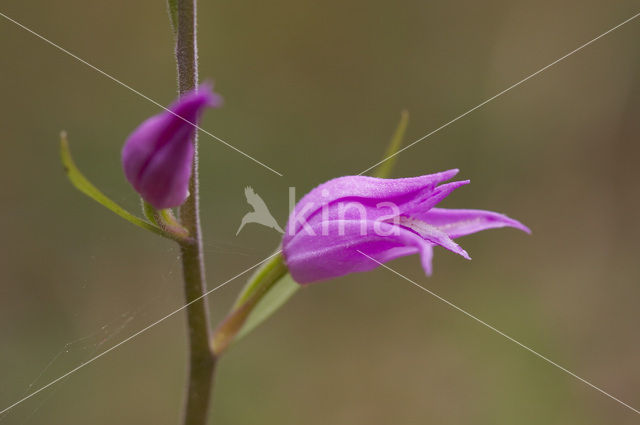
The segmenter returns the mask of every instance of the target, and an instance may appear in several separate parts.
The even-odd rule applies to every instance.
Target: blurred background
[[[300,1],[199,1],[201,79],[214,79],[227,104],[206,114],[201,126],[283,173],[279,178],[204,134],[200,144],[202,213],[209,287],[215,287],[270,254],[280,241],[278,232],[252,224],[235,237],[236,228],[248,210],[242,189],[249,184],[263,197],[282,226],[286,222],[288,186],[295,186],[299,196],[328,178],[361,172],[379,160],[404,108],[412,114],[406,140],[413,141],[640,11],[636,1],[450,1]],[[390,266],[633,406],[640,407],[640,342],[637,331],[640,272],[636,242],[639,236],[640,22],[635,20],[401,154],[394,175],[414,176],[457,167],[473,184],[455,192],[441,206],[491,209],[518,218],[533,229],[531,237],[512,229],[484,232],[460,240],[474,259],[471,263],[441,249],[436,252],[433,278],[425,278],[416,256],[395,261]],[[75,161],[90,179],[116,201],[136,212],[140,202],[121,174],[119,151],[128,133],[159,108],[0,17],[0,121],[0,155],[2,243],[0,259],[0,410],[182,305],[181,270],[175,245],[126,223],[76,191],[65,178],[58,159],[58,132],[67,129]],[[384,269],[303,288],[283,309],[229,352],[219,365],[211,423],[222,424],[632,424],[639,416]],[[180,415],[185,377],[185,322],[178,314],[0,417],[0,424],[176,424]],[[172,37],[163,1],[2,1],[1,11],[161,103],[168,104],[176,95]],[[212,321],[220,320],[244,282],[240,278],[210,295]]]

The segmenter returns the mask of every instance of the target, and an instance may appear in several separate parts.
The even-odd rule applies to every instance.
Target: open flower
[[[450,170],[444,172],[412,178],[386,179],[362,176],[347,176],[334,179],[318,186],[302,198],[290,215],[282,245],[285,261],[294,280],[301,284],[309,283],[373,269],[379,265],[371,257],[382,264],[399,257],[419,253],[425,274],[430,275],[433,247],[439,245],[468,259],[469,255],[453,239],[483,230],[508,226],[530,233],[529,229],[519,222],[499,213],[479,210],[462,210],[433,208],[457,188],[470,182],[462,181],[440,184],[455,176],[459,170]]]
[[[143,199],[157,209],[171,208],[182,204],[188,196],[188,185],[191,174],[194,154],[194,136],[198,119],[206,107],[217,107],[221,105],[221,97],[213,92],[211,84],[203,84],[196,90],[187,93],[182,96],[165,111],[146,120],[128,137],[122,150],[122,162],[126,178]]]

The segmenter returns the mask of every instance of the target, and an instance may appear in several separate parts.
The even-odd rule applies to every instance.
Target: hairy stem
[[[203,425],[207,422],[216,358],[210,346],[210,332],[206,297],[188,306],[187,315],[189,350],[189,362],[188,381],[183,420],[183,425]],[[206,284],[199,216],[198,177],[197,133],[193,140],[197,152],[194,157],[193,170],[189,186],[190,195],[180,209],[180,220],[196,243],[190,244],[182,244],[181,249],[186,301],[190,302],[199,297],[206,291]],[[177,0],[176,56],[178,71],[178,82],[180,95],[194,88],[198,79],[196,25],[196,0]]]

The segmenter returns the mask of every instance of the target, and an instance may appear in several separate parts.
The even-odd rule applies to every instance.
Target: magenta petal
[[[333,278],[353,273],[367,271],[379,266],[372,258],[382,263],[407,255],[421,253],[424,259],[423,264],[429,264],[429,269],[424,271],[429,273],[432,251],[431,244],[412,231],[386,223],[378,223],[378,229],[385,233],[394,233],[387,236],[376,235],[375,223],[371,221],[331,221],[327,228],[328,235],[323,235],[322,222],[312,227],[315,235],[304,232],[299,233],[282,247],[285,261],[294,280],[302,284]]]
[[[212,91],[212,86],[204,83],[198,90],[187,93],[180,98],[165,111],[146,120],[128,136],[122,151],[122,163],[126,178],[143,199],[158,209],[170,208],[182,204],[188,195],[188,184],[191,173],[194,151],[193,140],[198,119],[206,107],[218,107],[221,103],[221,98]]]
[[[413,216],[414,211],[425,211],[437,204],[457,188],[469,183],[469,181],[460,181],[443,184],[436,187],[428,186],[422,189],[400,196],[394,196],[384,199],[357,198],[351,197],[340,199],[324,205],[320,209],[314,208],[307,208],[308,204],[301,201],[295,211],[294,219],[305,218],[307,223],[311,225],[321,221],[344,220],[357,220],[361,219],[374,220],[393,216]],[[294,231],[293,227],[288,229],[289,233]],[[295,231],[300,231],[299,227],[295,227]],[[389,205],[393,205],[393,210]],[[290,223],[295,222],[290,219]]]
[[[328,181],[316,187],[301,199],[300,202],[308,203],[312,202],[319,205],[341,199],[350,198],[377,199],[388,199],[392,197],[403,196],[429,187],[433,188],[438,184],[451,179],[460,171],[456,169],[417,177],[391,179],[387,179],[365,176],[349,176],[339,177]]]
[[[288,225],[296,225],[296,229],[287,229],[285,233],[298,231],[297,222],[292,219],[304,208],[306,220],[310,223],[316,220],[315,216],[319,214],[324,206],[333,205],[337,202],[356,202],[374,209],[378,203],[391,201],[400,206],[408,202],[412,202],[422,194],[428,197],[439,183],[450,179],[458,173],[458,169],[452,169],[444,172],[412,178],[386,179],[364,176],[346,176],[333,179],[318,186],[302,198],[290,215]],[[329,214],[335,214],[331,209]]]
[[[432,276],[432,266],[433,250],[433,246],[426,246],[421,252],[421,264],[424,271],[427,276]]]
[[[523,231],[527,233],[531,233],[530,229],[518,221],[499,213],[481,210],[463,209],[451,209],[433,208],[428,211],[415,215],[416,218],[426,222],[444,232],[451,238],[456,238],[489,229],[505,227],[512,227]]]
[[[458,181],[447,183],[425,191],[421,195],[421,196],[403,205],[401,213],[404,215],[416,218],[419,218],[420,213],[431,209],[448,196],[456,189],[470,183],[469,179],[462,181]]]
[[[150,158],[138,182],[139,186],[143,189],[146,196],[145,200],[159,209],[181,205],[188,196],[188,185],[192,170],[192,164],[194,153],[194,144],[190,141],[186,143],[167,143],[156,151]],[[167,164],[173,164],[173,168],[167,173]]]
[[[469,254],[450,238],[446,233],[431,225],[416,219],[401,217],[400,220],[400,225],[408,228],[419,234],[424,239],[435,244],[443,247],[451,251],[460,255],[464,258],[470,260]]]

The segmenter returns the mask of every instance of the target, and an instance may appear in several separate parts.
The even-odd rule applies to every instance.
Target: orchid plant
[[[162,112],[143,121],[127,138],[122,149],[122,165],[125,177],[141,198],[146,220],[123,209],[90,183],[72,161],[66,134],[61,136],[61,157],[67,175],[76,188],[131,223],[177,242],[181,248],[189,344],[189,371],[183,420],[184,425],[204,425],[207,421],[216,362],[231,344],[247,334],[281,306],[303,285],[324,281],[353,273],[368,271],[396,258],[418,254],[426,276],[432,273],[433,248],[438,245],[469,260],[469,254],[453,240],[466,235],[491,228],[512,227],[529,233],[528,227],[500,213],[469,209],[444,209],[435,207],[457,188],[469,184],[468,180],[449,182],[459,171],[452,170],[410,178],[389,179],[393,161],[383,162],[375,176],[342,176],[321,184],[304,196],[290,213],[281,244],[273,255],[263,262],[241,291],[226,317],[213,331],[209,323],[199,215],[196,131],[199,119],[207,108],[219,108],[222,104],[221,96],[213,92],[213,85],[205,83],[197,86],[196,15],[195,0],[169,0],[169,13],[175,36],[180,97]],[[409,117],[405,111],[385,156],[392,155],[399,150]]]

